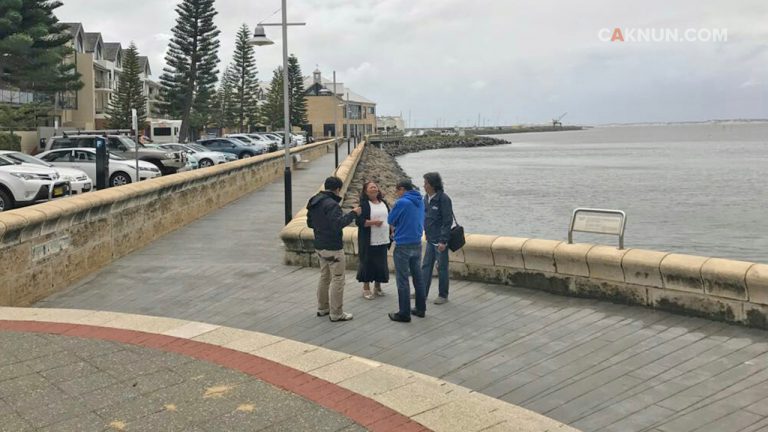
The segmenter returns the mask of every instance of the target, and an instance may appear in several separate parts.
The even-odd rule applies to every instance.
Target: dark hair
[[[411,191],[416,189],[416,188],[410,179],[402,179],[404,180],[400,180],[396,185],[397,190],[398,189],[402,188],[406,190],[407,191]]]
[[[435,172],[429,172],[431,173],[426,173],[423,177],[426,182],[436,191],[443,191],[444,189],[442,179],[439,173]]]
[[[364,200],[369,200],[367,193],[367,189],[370,184],[375,183],[374,181],[366,181],[363,185],[362,191],[361,192],[360,199],[361,203]],[[377,197],[378,200],[383,202],[384,200],[383,194],[380,188],[379,189]]]
[[[340,178],[333,176],[326,178],[324,185],[325,190],[330,191],[334,191],[342,188],[343,186],[343,182]]]

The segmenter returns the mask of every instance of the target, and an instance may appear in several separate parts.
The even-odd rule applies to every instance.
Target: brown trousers
[[[343,312],[343,299],[345,280],[346,263],[344,251],[315,250],[319,258],[321,275],[319,281],[317,293],[318,303],[318,311],[330,311],[331,318],[335,319],[341,316]]]

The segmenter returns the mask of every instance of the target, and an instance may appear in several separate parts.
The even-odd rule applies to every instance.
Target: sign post
[[[135,161],[136,179],[137,183],[140,179],[139,166],[139,158],[138,153],[140,142],[139,142],[138,119],[137,112],[136,108],[131,110],[132,118],[132,126],[134,131],[135,145],[134,149],[135,153]]]
[[[569,229],[568,236],[568,244],[573,244],[573,232],[581,232],[597,234],[617,235],[619,238],[619,249],[624,249],[624,236],[626,224],[626,213],[620,210],[614,210],[583,208],[578,208],[574,210]]]

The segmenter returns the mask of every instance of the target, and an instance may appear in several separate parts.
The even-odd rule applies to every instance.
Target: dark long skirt
[[[379,246],[370,246],[364,262],[361,261],[358,269],[357,278],[358,282],[371,282],[388,283],[390,273],[389,273],[387,257],[388,245],[381,245]]]

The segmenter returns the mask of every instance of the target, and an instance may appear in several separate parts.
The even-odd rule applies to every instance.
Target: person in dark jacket
[[[450,232],[454,221],[451,198],[444,192],[443,183],[440,174],[436,172],[424,174],[424,188],[426,193],[424,197],[425,213],[425,230],[427,243],[422,268],[426,294],[428,296],[432,280],[433,271],[436,261],[438,268],[439,295],[434,303],[438,305],[447,303],[449,292],[449,252],[447,247],[450,237]]]
[[[395,265],[398,296],[399,312],[388,314],[391,320],[401,322],[411,322],[411,314],[424,318],[426,310],[426,297],[422,272],[420,268],[424,215],[424,208],[423,199],[410,180],[403,180],[396,185],[396,192],[399,198],[396,202],[389,215],[388,222],[394,229],[395,249],[393,255]],[[410,308],[410,291],[409,276],[413,277],[413,282],[415,293],[415,309]]]
[[[353,315],[343,311],[343,295],[345,280],[346,263],[343,248],[343,228],[350,224],[361,212],[360,206],[345,215],[340,208],[341,197],[340,195],[343,184],[342,180],[337,177],[330,177],[325,180],[324,190],[311,198],[307,205],[307,225],[314,230],[314,245],[319,259],[321,275],[317,291],[318,307],[317,316],[328,316],[332,322],[352,320]]]
[[[391,243],[389,225],[387,221],[390,208],[389,204],[385,201],[382,193],[375,182],[369,181],[364,183],[360,197],[361,215],[356,218],[356,224],[358,228],[358,250],[359,264],[357,276],[357,280],[363,283],[363,297],[368,300],[384,295],[380,284],[389,282],[389,270],[387,260],[387,252]],[[374,292],[370,288],[370,282],[374,282]]]

